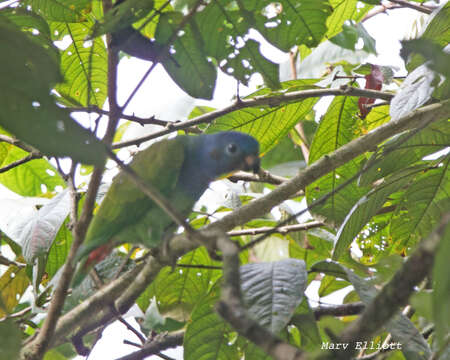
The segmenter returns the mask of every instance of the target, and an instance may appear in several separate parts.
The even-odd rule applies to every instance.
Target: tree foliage
[[[125,359],[141,359],[170,347],[183,345],[185,359],[348,359],[358,354],[354,344],[366,341],[375,345],[358,352],[364,358],[417,359],[450,358],[449,333],[450,183],[449,75],[450,3],[428,6],[418,2],[392,1],[380,6],[379,1],[333,0],[226,1],[222,0],[102,0],[30,0],[0,3],[0,183],[17,196],[0,200],[0,358],[65,359],[88,354],[107,324],[122,317],[133,304],[140,306],[140,349]],[[264,170],[257,175],[239,173],[222,182],[227,189],[218,205],[205,196],[188,219],[199,239],[180,233],[171,239],[168,258],[153,250],[121,246],[97,266],[95,275],[70,291],[74,255],[81,244],[95,208],[110,183],[100,183],[111,150],[125,154],[128,147],[176,133],[211,133],[234,129],[254,136],[260,143]],[[246,86],[258,73],[262,84],[257,90],[221,109],[199,106],[177,122],[135,116],[129,105],[135,90],[124,103],[117,103],[117,66],[124,55],[147,60],[150,73],[159,62],[179,88],[195,99],[212,99],[220,70]],[[376,53],[376,42],[363,26],[366,19],[405,6],[424,13],[427,21],[414,40],[401,42],[407,77],[395,77],[393,68],[367,63],[367,56]],[[326,307],[308,302],[304,290],[318,280],[320,298],[351,288],[341,304]],[[260,50],[262,41],[290,54],[289,63],[277,64]],[[150,124],[152,133],[123,141],[132,130]],[[333,344],[350,344],[349,349],[335,349]],[[331,102],[321,101],[324,96],[333,96]],[[320,108],[325,114],[319,118],[315,113]]]

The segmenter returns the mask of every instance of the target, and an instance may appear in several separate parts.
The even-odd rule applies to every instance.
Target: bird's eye
[[[231,143],[227,145],[226,150],[229,154],[233,154],[232,155],[236,153],[238,149],[237,145],[233,143]]]

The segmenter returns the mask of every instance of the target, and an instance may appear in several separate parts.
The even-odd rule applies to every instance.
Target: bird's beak
[[[260,160],[258,156],[256,155],[249,155],[244,158],[244,170],[247,171],[252,170],[255,174],[259,172],[260,168]]]

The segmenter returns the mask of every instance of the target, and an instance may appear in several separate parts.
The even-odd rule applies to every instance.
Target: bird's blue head
[[[221,132],[219,133],[186,137],[186,139],[191,145],[187,146],[188,153],[184,162],[180,178],[183,179],[181,185],[189,192],[197,197],[206,189],[209,183],[223,175],[239,170],[258,172],[260,163],[259,158],[259,144],[256,139],[243,133],[235,132]]]
[[[213,176],[215,178],[225,174],[239,170],[252,171],[256,174],[259,170],[260,163],[259,156],[259,144],[255,138],[244,133],[234,132],[222,132],[214,134],[205,135],[204,144],[207,157],[206,161],[211,164],[211,166],[214,170]]]

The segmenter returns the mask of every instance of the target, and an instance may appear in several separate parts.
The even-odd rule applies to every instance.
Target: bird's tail
[[[72,280],[71,287],[74,288],[80,285],[94,267],[97,264],[105,258],[111,252],[113,248],[112,244],[107,243],[89,252],[90,249],[82,246],[77,254],[76,258],[81,258],[85,254],[90,253],[86,258],[79,262],[76,268],[74,276]]]

